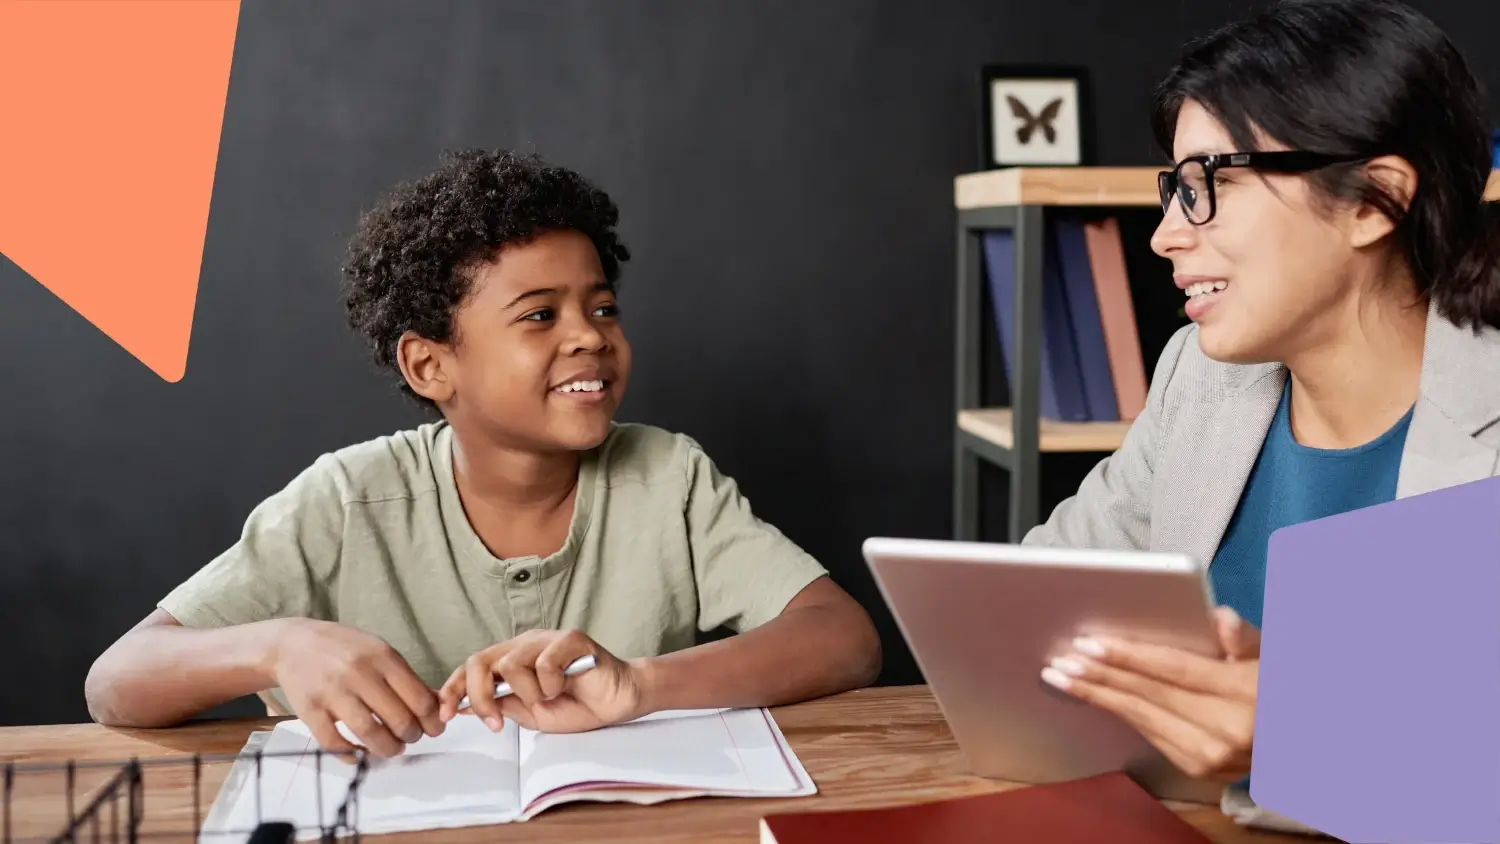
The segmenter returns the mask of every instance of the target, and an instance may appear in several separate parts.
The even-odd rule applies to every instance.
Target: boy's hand
[[[620,660],[579,631],[532,631],[476,653],[450,676],[439,692],[441,720],[445,723],[457,715],[458,700],[468,694],[471,711],[497,732],[506,717],[531,730],[556,733],[579,732],[629,720],[645,714],[642,667]],[[597,667],[572,677],[565,677],[563,671],[574,659],[594,655]],[[493,698],[495,684],[502,680],[510,684],[513,694],[498,700]]]
[[[406,746],[425,735],[438,736],[444,729],[435,692],[426,686],[398,653],[380,638],[342,624],[306,619],[285,619],[277,633],[272,651],[271,674],[285,692],[295,714],[307,724],[323,749],[333,752],[351,752],[355,749],[334,726],[341,720],[365,747],[380,757],[398,756]]]

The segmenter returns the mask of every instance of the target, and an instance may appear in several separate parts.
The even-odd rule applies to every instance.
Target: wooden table
[[[534,843],[591,841],[634,842],[757,842],[759,820],[765,813],[875,807],[998,791],[1021,786],[969,776],[963,759],[931,695],[923,686],[863,690],[773,710],[776,720],[818,786],[819,796],[795,799],[704,798],[644,807],[616,804],[576,804],[559,807],[525,823],[418,834],[383,836],[371,840],[425,842],[525,841]],[[169,730],[113,730],[94,724],[0,728],[0,763],[173,757],[239,753],[252,729],[269,729],[277,719],[263,718],[197,723]],[[185,831],[192,828],[192,768],[187,765],[146,769],[144,788],[147,831],[172,829],[184,834],[172,840],[191,841]],[[53,778],[50,792],[39,784],[17,789],[12,818],[16,842],[30,835],[54,835],[66,810],[60,798],[61,779]],[[1315,839],[1242,829],[1212,806],[1169,804],[1186,820],[1221,844],[1307,844]],[[229,765],[204,770],[201,811],[210,804]],[[76,775],[81,792],[100,784],[108,769],[83,769]]]

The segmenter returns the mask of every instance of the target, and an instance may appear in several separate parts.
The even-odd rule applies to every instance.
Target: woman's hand
[[[1226,659],[1214,659],[1172,648],[1103,638],[1075,640],[1073,654],[1057,659],[1042,671],[1042,680],[1074,696],[1110,712],[1132,725],[1181,770],[1196,778],[1235,782],[1250,772],[1258,678],[1260,633],[1225,606],[1215,611],[1215,623]]]
[[[620,660],[580,631],[531,631],[478,652],[452,673],[439,692],[439,716],[445,724],[459,713],[458,703],[465,694],[470,698],[470,711],[484,720],[493,731],[500,730],[506,717],[531,730],[557,733],[580,732],[644,716],[642,667]],[[596,667],[570,678],[563,674],[568,664],[589,654],[595,657]],[[514,694],[497,700],[492,697],[496,681],[509,682]]]

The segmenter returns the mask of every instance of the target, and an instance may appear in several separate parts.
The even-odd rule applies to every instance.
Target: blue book
[[[1015,265],[1013,232],[1007,230],[992,230],[982,236],[985,271],[991,294],[1001,355],[1008,384],[1014,384],[1013,352],[1016,335],[1015,304]],[[1040,415],[1055,418],[1058,412],[1055,392],[1051,388],[1050,368],[1044,355],[1041,364]]]
[[[1044,260],[1042,353],[1039,367],[1041,386],[1038,411],[1042,417],[1068,421],[1087,421],[1087,409],[1080,386],[1067,314],[1067,304],[1060,281],[1056,277],[1056,260]],[[985,271],[994,308],[1002,358],[1008,383],[1014,384],[1013,350],[1016,336],[1015,301],[1015,257],[1013,232],[1007,230],[987,231],[982,237]],[[1066,374],[1061,381],[1056,374],[1059,369]]]
[[[1111,422],[1120,420],[1117,398],[1084,228],[1080,221],[1058,219],[1048,232],[1055,240],[1056,255],[1068,302],[1070,322],[1076,349],[1081,378],[1081,385],[1087,401],[1089,417],[1092,421]]]
[[[1062,267],[1055,237],[1045,236],[1044,241],[1043,305],[1043,357],[1050,365],[1059,413],[1055,418],[1062,421],[1083,422],[1092,420],[1091,412],[1084,389],[1082,372],[1077,351],[1077,343],[1070,316],[1071,308],[1069,294],[1063,276]]]

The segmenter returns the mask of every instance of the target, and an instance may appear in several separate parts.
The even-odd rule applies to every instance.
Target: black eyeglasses
[[[1203,225],[1212,220],[1216,212],[1214,176],[1217,169],[1242,167],[1265,171],[1288,173],[1304,173],[1333,164],[1360,160],[1356,158],[1303,151],[1267,151],[1248,153],[1231,153],[1191,156],[1182,160],[1172,170],[1159,173],[1158,182],[1163,214],[1167,213],[1174,196],[1178,199],[1188,220],[1195,225]]]

